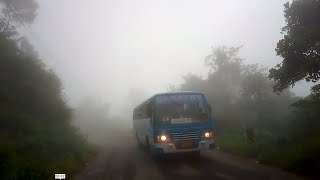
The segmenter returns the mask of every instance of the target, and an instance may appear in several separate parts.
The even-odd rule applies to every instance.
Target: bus
[[[182,92],[174,92],[160,93],[153,96],[142,103],[133,110],[133,127],[136,138],[139,145],[143,145],[148,148],[153,155],[157,155],[174,153],[191,152],[198,155],[201,151],[213,149],[215,145],[214,140],[214,122],[211,114],[212,110],[205,97],[202,93],[181,91]]]

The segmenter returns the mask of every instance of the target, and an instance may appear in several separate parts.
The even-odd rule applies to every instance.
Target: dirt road
[[[299,179],[298,177],[275,168],[264,166],[253,160],[243,158],[235,156],[216,150],[206,152],[202,152],[200,157],[191,157],[187,155],[177,155],[154,159],[144,150],[138,147],[133,136],[129,134],[130,135],[116,136],[105,141],[105,144],[102,144],[99,153],[93,159],[89,161],[86,167],[79,173],[74,176],[73,179],[78,180],[85,180],[89,179],[98,180],[156,180],[169,179],[182,180],[194,179],[198,180],[203,179],[229,180],[240,179],[245,179],[272,180],[277,179],[281,180],[288,179]]]

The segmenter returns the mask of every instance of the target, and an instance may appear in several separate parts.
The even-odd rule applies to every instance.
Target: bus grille
[[[199,139],[200,133],[201,132],[197,131],[195,132],[191,132],[181,133],[183,132],[176,133],[172,133],[173,139],[173,141],[177,141],[190,140]]]

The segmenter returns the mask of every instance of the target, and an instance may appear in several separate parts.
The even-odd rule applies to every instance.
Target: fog
[[[320,44],[320,0],[121,0],[0,0],[0,160],[0,171],[2,179],[48,179],[66,176],[72,179],[176,179],[227,178],[246,179],[257,176],[284,179],[318,179],[319,166],[309,166],[319,160],[320,142],[320,86],[319,82],[320,72],[319,64]],[[156,94],[169,91],[193,91],[202,93],[178,92],[159,95],[149,101],[143,101]],[[167,154],[186,154],[182,159],[161,156]],[[294,178],[285,178],[286,170]]]
[[[169,84],[179,85],[182,81],[182,76],[190,72],[206,78],[208,70],[204,65],[203,60],[210,53],[211,48],[223,45],[230,46],[237,46],[244,45],[239,55],[245,58],[245,63],[258,63],[270,68],[281,62],[275,51],[276,43],[284,36],[279,32],[285,24],[283,14],[283,5],[287,0],[253,1],[246,1],[228,0],[224,1],[208,0],[193,1],[189,0],[169,0],[161,1],[139,0],[135,1],[125,0],[110,1],[102,0],[59,0],[39,0],[38,16],[30,27],[23,30],[29,39],[38,51],[40,56],[47,65],[55,71],[62,80],[66,96],[70,105],[75,106],[88,96],[98,99],[102,102],[111,104],[110,113],[115,116],[130,112],[133,106],[129,95],[140,94],[136,101],[143,99],[158,92],[167,91]],[[294,88],[293,92],[300,96],[310,93],[304,82]]]

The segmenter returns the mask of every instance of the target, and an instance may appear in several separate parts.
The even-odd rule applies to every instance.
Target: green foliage
[[[184,83],[181,83],[180,90],[193,90],[205,93],[213,109],[213,114],[215,117],[217,126],[219,130],[235,128],[250,127],[264,127],[275,133],[275,132],[280,133],[286,132],[286,124],[275,129],[273,125],[278,123],[281,118],[285,117],[289,110],[289,106],[293,101],[292,94],[288,91],[283,92],[281,95],[274,94],[272,90],[273,81],[269,80],[265,72],[266,68],[262,67],[257,64],[245,65],[241,62],[244,60],[237,55],[241,47],[234,48],[226,47],[219,47],[212,50],[212,54],[206,57],[205,64],[210,67],[210,71],[206,79],[202,79],[196,75],[190,74],[184,76]]]
[[[219,148],[224,151],[243,156],[250,157],[256,157],[258,153],[258,147],[254,144],[247,144],[246,141],[246,137],[244,133],[245,132],[237,131],[231,131],[231,130],[227,132],[229,133],[224,133],[222,132],[216,135],[215,140],[216,143]]]
[[[309,164],[312,159],[320,160],[318,153],[320,149],[320,127],[319,114],[320,104],[319,87],[313,87],[313,92],[307,98],[297,98],[287,89],[280,94],[275,94],[272,87],[276,83],[269,79],[265,71],[266,69],[256,64],[248,65],[243,65],[242,60],[237,55],[239,48],[233,48],[221,47],[213,50],[211,55],[206,60],[206,64],[212,69],[205,80],[196,75],[190,74],[184,77],[184,82],[180,87],[181,90],[190,90],[201,91],[205,93],[213,109],[213,115],[215,119],[217,134],[215,140],[217,145],[223,150],[240,155],[254,158],[261,162],[278,166],[284,169],[297,172],[309,176],[316,176],[313,172],[318,172],[320,168],[312,167],[311,169]],[[254,128],[254,134],[255,144],[251,144],[247,143],[246,128]]]
[[[320,139],[316,136],[298,140],[294,141],[283,137],[275,137],[269,132],[262,129],[259,129],[255,131],[256,133],[256,144],[250,144],[246,143],[245,137],[242,131],[233,131],[223,132],[217,135],[215,140],[218,145],[220,149],[231,153],[243,156],[254,158],[258,161],[265,164],[275,165],[283,169],[293,171],[300,174],[311,177],[315,177],[319,176],[315,173],[319,172],[319,166],[312,166],[312,163],[320,160],[319,152],[320,150]]]
[[[281,30],[285,33],[284,38],[279,41],[276,48],[277,54],[283,58],[282,63],[271,69],[269,77],[275,80],[274,91],[279,92],[303,79],[307,81],[317,82],[320,77],[320,26],[319,22],[320,16],[320,1],[316,0],[298,0],[291,3],[286,3],[284,11],[287,25]],[[293,142],[291,145],[280,145],[275,147],[272,152],[264,156],[263,160],[294,171],[310,176],[319,176],[314,174],[320,170],[319,166],[313,166],[311,162],[316,162],[320,160],[319,152],[320,148],[320,123],[319,119],[320,115],[320,86],[319,84],[312,87],[311,94],[307,97],[299,100],[291,105],[292,111],[288,118],[290,121],[290,129],[289,136]]]
[[[292,131],[291,130],[292,135],[298,138],[301,137],[309,137],[311,136],[320,138],[320,120],[319,122],[320,114],[320,97],[318,93],[316,94],[311,94],[305,98],[301,99],[293,104],[292,103],[293,111],[293,112],[290,118],[291,118],[293,123],[292,123],[291,127]]]
[[[272,148],[268,151],[264,152],[259,158],[259,161],[263,162],[263,163],[276,165],[284,169],[294,171],[297,173],[303,174],[307,176],[317,176],[316,172],[319,172],[320,168],[317,166],[311,166],[312,162],[316,162],[320,160],[320,157],[318,153],[320,149],[320,141],[319,137],[311,137],[303,139],[296,141],[292,141],[287,144],[271,144]]]
[[[34,0],[0,0],[1,5],[2,3],[3,9],[4,10],[2,10],[5,15],[10,17],[13,20],[11,21],[15,21],[19,23],[32,23],[36,16],[36,10],[38,9],[38,5],[36,1]]]
[[[38,5],[35,0],[0,0],[0,34],[3,36],[12,38],[18,36],[17,28],[21,25],[29,24],[32,23],[36,16],[36,11],[38,7]]]
[[[279,92],[291,85],[293,85],[304,78],[307,81],[317,82],[320,77],[320,25],[319,21],[320,17],[320,1],[316,0],[297,0],[290,3],[286,3],[284,12],[287,25],[283,27],[282,32],[285,33],[284,38],[279,41],[276,48],[277,54],[283,58],[283,61],[274,68],[270,69],[270,73],[269,77],[274,79],[277,83],[273,86],[275,91]]]
[[[205,64],[211,68],[211,72],[214,71],[224,71],[225,68],[232,69],[234,70],[229,73],[235,73],[240,72],[240,68],[239,64],[241,63],[243,59],[239,58],[237,55],[241,47],[229,47],[224,46],[213,49],[212,48],[212,53],[206,57]]]
[[[0,34],[0,83],[1,85],[0,92],[0,173],[2,178],[7,179],[49,179],[53,178],[53,174],[58,172],[69,173],[75,170],[79,165],[85,161],[91,150],[91,148],[82,137],[75,128],[70,125],[71,117],[71,110],[66,104],[61,92],[62,87],[59,78],[51,71],[46,69],[39,59],[28,55],[18,48],[17,43],[13,40]]]

